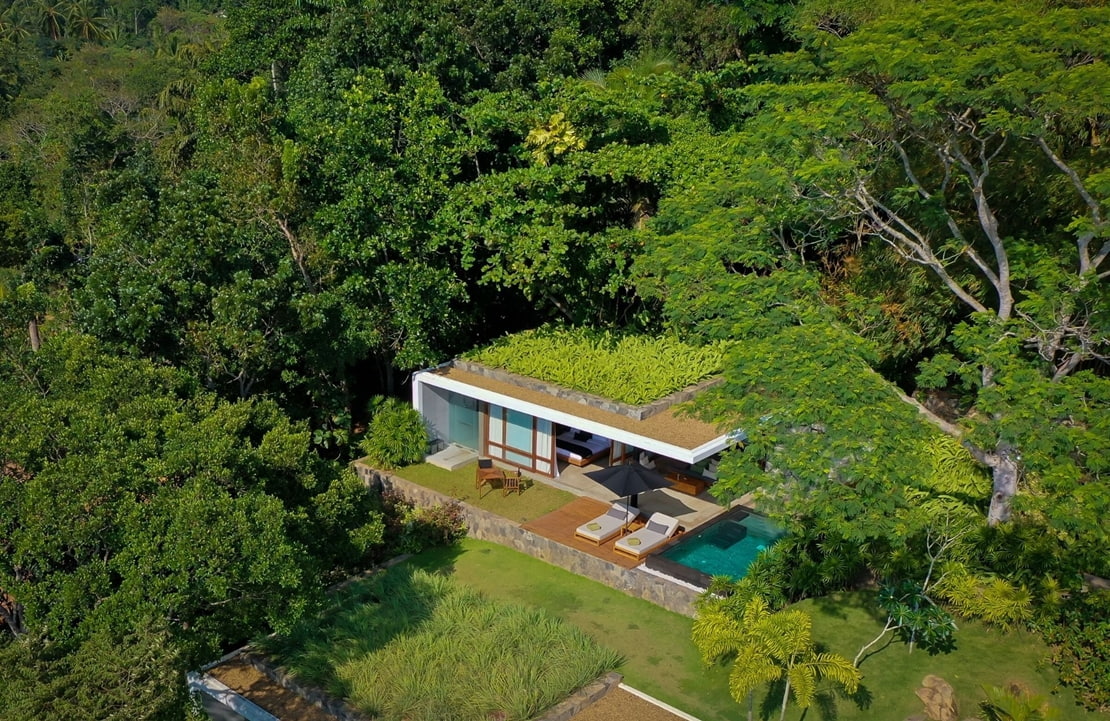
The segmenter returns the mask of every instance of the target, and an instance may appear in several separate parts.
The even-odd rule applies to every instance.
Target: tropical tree
[[[61,0],[38,0],[34,6],[33,11],[37,17],[36,20],[39,30],[45,35],[56,41],[60,40],[65,34],[67,14],[66,3]]]
[[[817,697],[819,682],[826,679],[842,687],[850,694],[858,690],[861,674],[851,661],[839,655],[818,651],[811,637],[811,619],[805,612],[795,609],[772,612],[761,597],[753,596],[739,611],[726,598],[703,604],[693,627],[692,638],[707,665],[726,660],[733,663],[729,678],[730,693],[738,703],[747,702],[749,721],[752,717],[753,695],[755,690],[766,683],[784,681],[780,719],[784,719],[791,694],[800,708],[807,709]]]
[[[861,159],[875,147],[891,152],[902,174],[894,188],[882,175],[890,168],[877,164],[866,165],[835,189],[818,186],[819,192],[839,195],[862,222],[861,231],[883,240],[902,257],[930,269],[949,291],[990,329],[957,349],[980,370],[975,386],[984,402],[1004,381],[995,377],[1004,373],[988,348],[975,349],[979,341],[997,345],[1010,333],[1035,350],[1051,381],[1058,382],[1092,361],[1110,359],[1110,319],[1101,286],[1103,262],[1110,253],[1110,223],[1104,218],[1106,161],[1098,149],[1102,128],[1098,116],[1110,78],[1105,62],[1107,10],[1099,8],[1061,9],[1044,14],[1021,4],[987,3],[933,6],[910,17],[901,14],[864,27],[842,43],[830,69],[883,104],[890,120],[876,127],[862,150],[846,144],[828,150]],[[995,476],[989,520],[994,523],[1008,520],[1020,473],[1018,438],[1005,422],[1006,408],[997,406],[987,417],[994,424],[974,424],[965,445]],[[1044,232],[1022,224],[1030,209],[1021,212],[1006,199],[1018,183],[1006,165],[1018,159],[1034,168],[1052,190],[1041,213],[1056,220]],[[1072,252],[1045,255],[1044,242],[1062,242],[1071,236]],[[1000,57],[1022,58],[1016,67],[997,64]],[[897,62],[896,57],[915,56],[912,69]]]
[[[110,25],[110,19],[100,14],[98,4],[92,0],[77,0],[71,2],[67,10],[67,32],[71,35],[87,41],[102,40],[108,36]]]
[[[13,43],[29,36],[30,32],[25,19],[26,9],[21,3],[12,2],[0,11],[0,41],[7,43]]]
[[[1017,507],[1029,517],[1048,521],[1070,549],[1057,560],[1067,568],[1105,569],[1110,491],[1100,479],[1105,471],[1108,383],[1098,372],[1110,346],[1110,311],[1105,290],[1107,242],[1103,93],[1106,79],[1106,8],[1040,10],[1030,5],[988,3],[915,5],[811,51],[780,56],[740,75],[741,80],[775,78],[736,89],[736,70],[727,76],[739,111],[735,127],[689,149],[690,166],[661,203],[642,260],[643,292],[664,301],[669,322],[709,338],[739,337],[735,382],[706,411],[729,427],[741,426],[754,440],[755,458],[738,462],[745,471],[759,469],[817,488],[836,478],[853,485],[878,477],[887,441],[911,447],[930,433],[911,429],[924,420],[956,438],[993,476],[987,520],[994,526],[1010,518],[1020,479],[1030,491]],[[877,428],[870,424],[852,389],[867,375],[842,373],[845,363],[875,368],[880,355],[870,342],[869,313],[857,314],[823,290],[884,249],[891,277],[921,268],[933,279],[929,295],[946,310],[933,316],[930,343],[917,352],[927,360],[918,379],[901,378],[905,387],[924,391],[918,399],[887,383],[893,403]],[[790,454],[779,452],[800,442],[823,434],[828,464],[799,471]],[[943,409],[924,390],[938,387],[961,400]],[[812,341],[837,326],[839,350]],[[878,297],[875,310],[897,313],[898,300]],[[772,357],[789,360],[788,377],[778,377]],[[861,441],[857,451],[830,445],[851,443],[852,433]],[[901,401],[916,421],[893,409]],[[841,415],[852,408],[862,413],[853,421]],[[833,283],[819,270],[831,266]]]

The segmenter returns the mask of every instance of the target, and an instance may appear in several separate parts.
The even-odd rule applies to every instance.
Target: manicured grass
[[[706,721],[737,717],[738,707],[727,693],[727,671],[720,668],[705,670],[690,640],[692,620],[527,556],[494,544],[467,539],[457,548],[437,549],[420,554],[409,562],[431,570],[441,570],[493,597],[538,607],[581,628],[607,647],[623,655],[627,661],[619,670],[629,684]]]
[[[285,636],[266,638],[259,644],[272,657],[301,678],[346,699],[372,717],[388,721],[526,721],[563,699],[571,692],[620,664],[620,655],[602,647],[580,630],[538,608],[492,600],[467,585],[403,564],[347,588],[334,599],[334,605],[317,620],[301,624]]]
[[[523,492],[504,495],[499,488],[492,488],[488,485],[476,490],[474,486],[475,463],[454,471],[448,471],[426,463],[402,467],[396,471],[397,475],[409,481],[451,496],[472,505],[522,523],[544,515],[559,508],[573,500],[576,496],[531,479],[522,480]]]
[[[425,552],[409,562],[431,570],[439,570],[490,595],[541,608],[583,629],[627,659],[621,670],[629,684],[706,721],[745,718],[744,711],[727,693],[727,668],[704,669],[690,639],[692,620],[494,544],[467,539],[459,547]],[[975,623],[961,621],[954,653],[932,656],[918,650],[908,655],[907,647],[897,642],[862,663],[863,683],[871,697],[870,706],[861,709],[848,700],[838,700],[835,710],[838,721],[897,720],[922,712],[914,692],[926,674],[935,673],[952,683],[960,697],[962,718],[975,715],[979,684],[1019,681],[1042,693],[1055,687],[1053,668],[1041,662],[1047,652],[1043,643],[1029,633],[1002,633]],[[815,641],[850,658],[883,627],[872,606],[874,593],[855,593],[804,602],[799,606],[813,615]],[[1051,700],[1069,720],[1106,721],[1110,716],[1085,713],[1073,704],[1073,696],[1065,691]],[[812,721],[826,717],[815,707],[804,717]],[[786,718],[802,719],[801,711],[792,707]]]
[[[983,685],[1000,686],[1012,681],[1020,682],[1038,693],[1058,692],[1049,702],[1062,711],[1062,718],[1077,721],[1105,720],[1110,716],[1087,712],[1075,704],[1075,696],[1069,690],[1057,687],[1055,670],[1046,661],[1047,649],[1042,640],[1033,633],[1017,630],[1003,632],[973,621],[957,620],[956,651],[931,656],[917,648],[909,653],[909,647],[897,640],[861,662],[860,668],[864,675],[863,683],[872,698],[870,708],[862,711],[843,701],[838,704],[841,720],[872,718],[901,719],[922,712],[923,706],[913,693],[927,674],[943,677],[955,689],[962,719],[977,715]],[[861,647],[875,637],[885,620],[878,617],[873,594],[860,592],[833,595],[800,603],[798,607],[808,612],[813,619],[814,638],[827,646],[828,650],[853,658]]]

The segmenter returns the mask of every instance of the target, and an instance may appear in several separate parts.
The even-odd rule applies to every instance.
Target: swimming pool
[[[680,538],[661,552],[649,558],[647,564],[649,568],[701,587],[707,587],[712,576],[723,575],[738,580],[744,576],[757,555],[784,535],[784,531],[766,518],[738,508]]]

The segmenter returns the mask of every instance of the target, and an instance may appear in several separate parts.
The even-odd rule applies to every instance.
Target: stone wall
[[[373,469],[358,461],[352,467],[367,485],[378,479],[385,488],[395,490],[418,506],[429,506],[452,502],[460,503],[468,529],[468,535],[474,538],[503,545],[574,573],[597,581],[634,597],[640,598],[677,613],[690,617],[695,616],[694,605],[698,592],[641,570],[625,568],[538,535],[507,519],[391,474]]]
[[[609,672],[578,690],[566,699],[553,707],[533,721],[567,721],[618,687],[623,679],[622,675],[616,672]]]
[[[301,682],[265,657],[251,651],[244,651],[240,657],[272,681],[293,693],[341,721],[373,721],[370,717],[363,714],[343,699],[335,698],[321,689]]]

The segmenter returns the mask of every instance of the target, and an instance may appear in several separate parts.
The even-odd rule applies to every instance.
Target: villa
[[[460,357],[436,368],[417,372],[413,378],[413,406],[425,417],[435,448],[460,447],[542,477],[555,478],[569,465],[581,467],[594,463],[613,465],[636,459],[658,465],[679,491],[697,495],[715,479],[716,456],[742,439],[742,435],[724,433],[711,424],[678,412],[678,406],[721,380],[712,376],[643,404],[633,405]]]

